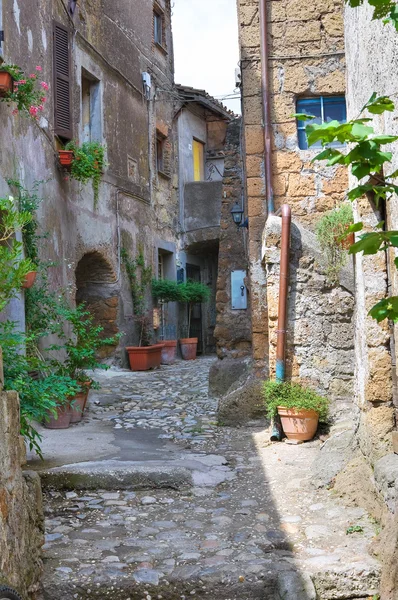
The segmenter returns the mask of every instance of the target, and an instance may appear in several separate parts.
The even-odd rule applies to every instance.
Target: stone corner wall
[[[241,119],[238,118],[231,122],[227,130],[225,150],[225,164],[222,191],[220,238],[216,302],[217,318],[216,322],[215,335],[217,343],[217,355],[219,359],[230,358],[243,358],[251,355],[251,323],[250,296],[248,300],[248,308],[244,310],[232,310],[231,295],[231,271],[236,270],[248,270],[248,263],[246,245],[246,228],[237,229],[230,212],[234,204],[242,202],[243,187],[242,160],[240,152],[241,142]]]
[[[25,446],[20,436],[19,407],[18,395],[14,392],[0,391],[0,558],[0,582],[15,588],[25,598],[35,598],[38,591],[42,572],[41,548],[44,542],[44,525],[40,479],[36,472],[22,472],[22,466],[25,462]]]
[[[349,264],[340,278],[340,285],[332,286],[327,283],[322,256],[314,234],[293,221],[292,226],[291,239],[286,356],[287,377],[316,389],[320,394],[329,397],[331,404],[331,417],[334,422],[353,419],[354,334],[353,316],[354,307],[352,271]],[[267,281],[267,300],[269,315],[268,325],[269,329],[270,377],[275,377],[276,359],[276,349],[279,291],[281,222],[281,217],[271,216],[267,220],[263,242],[263,257]]]

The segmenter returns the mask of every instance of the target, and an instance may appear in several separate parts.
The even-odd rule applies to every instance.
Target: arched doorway
[[[102,334],[104,338],[112,336],[118,333],[118,317],[119,297],[117,287],[117,278],[111,265],[100,252],[94,251],[84,255],[78,263],[75,271],[76,285],[76,303],[79,304],[83,302],[94,316],[96,324],[102,326],[104,330]],[[100,351],[100,356],[103,358],[110,356],[114,351],[116,347],[106,346]]]

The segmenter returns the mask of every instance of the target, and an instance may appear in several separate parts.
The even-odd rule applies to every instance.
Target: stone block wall
[[[296,121],[291,115],[296,112],[297,98],[327,95],[343,95],[345,90],[345,76],[343,10],[343,0],[319,0],[309,3],[304,0],[268,0],[267,7],[269,58],[269,88],[273,136],[271,142],[274,199],[276,208],[287,202],[291,207],[294,219],[312,230],[322,214],[340,204],[347,186],[347,173],[342,167],[327,168],[310,162],[316,152],[312,150],[299,150]],[[257,370],[267,376],[267,357],[269,352],[267,295],[265,273],[261,261],[261,240],[267,216],[267,208],[265,199],[263,117],[262,112],[259,0],[238,0],[242,73],[243,115],[247,206],[249,221],[249,249],[252,305],[253,354]]]
[[[324,271],[323,259],[315,235],[293,221],[292,226],[291,240],[287,335],[286,369],[288,378],[310,386],[321,394],[328,397],[331,403],[331,416],[334,422],[351,418],[353,410],[354,338],[353,316],[354,308],[354,282],[350,266],[342,273],[340,285],[332,286],[328,284]],[[271,378],[275,378],[280,262],[281,217],[270,216],[267,221],[263,242],[263,253],[267,279],[267,299],[269,319],[268,323],[270,344],[269,369]]]
[[[232,219],[231,210],[237,201],[241,205],[243,188],[242,171],[242,160],[240,152],[242,119],[236,119],[228,126],[225,150],[225,164],[222,193],[221,220],[216,302],[217,316],[215,335],[217,342],[217,354],[219,359],[230,358],[242,358],[251,355],[250,297],[248,308],[244,310],[232,310],[231,301],[231,270],[247,270],[248,264],[246,248],[247,240],[247,231],[244,227],[238,230]]]
[[[38,591],[42,570],[41,548],[44,542],[44,526],[40,480],[38,474],[31,472],[23,472],[21,466],[25,459],[25,447],[20,437],[19,410],[19,403],[17,394],[13,392],[0,391],[0,552],[0,582],[13,587],[25,598],[35,598]]]

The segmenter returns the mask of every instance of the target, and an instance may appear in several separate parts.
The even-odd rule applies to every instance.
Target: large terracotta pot
[[[58,150],[58,154],[59,152],[59,157],[60,163],[64,168],[69,170],[72,164],[74,158],[74,154],[73,151]]]
[[[13,80],[10,74],[9,73],[4,71],[0,71],[0,97],[5,97],[9,94],[8,93],[13,91]]]
[[[37,271],[30,271],[25,277],[25,279],[22,285],[23,288],[27,289],[31,288],[34,284],[37,275]]]
[[[285,407],[278,407],[278,413],[281,419],[282,427],[284,432],[288,439],[295,440],[309,441],[314,437],[317,430],[319,417],[318,413],[314,410],[294,409],[289,409]]]
[[[161,351],[161,364],[170,365],[174,364],[176,359],[177,351],[177,340],[168,340],[163,342],[164,346]]]
[[[181,352],[183,360],[192,360],[196,359],[198,340],[198,338],[183,338],[179,340],[180,344]]]
[[[70,423],[79,423],[82,419],[87,397],[87,391],[83,391],[78,393],[71,399],[70,408],[70,412],[71,416]]]
[[[44,422],[44,426],[49,429],[65,429],[69,427],[71,420],[71,411],[69,404],[57,408],[57,418],[51,412],[49,415],[49,419]]]
[[[145,347],[126,347],[129,357],[130,367],[132,371],[145,371],[154,368],[160,367],[161,357],[161,352],[164,345],[163,343]]]

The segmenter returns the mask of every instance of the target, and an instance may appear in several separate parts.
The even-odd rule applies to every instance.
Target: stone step
[[[39,472],[43,488],[48,488],[70,490],[94,490],[99,489],[108,490],[121,489],[125,490],[170,489],[181,490],[194,486],[207,487],[217,485],[234,477],[234,472],[228,467],[224,465],[225,459],[217,455],[200,455],[188,454],[183,459],[165,462],[159,461],[128,461],[108,460],[84,462],[56,467]]]

